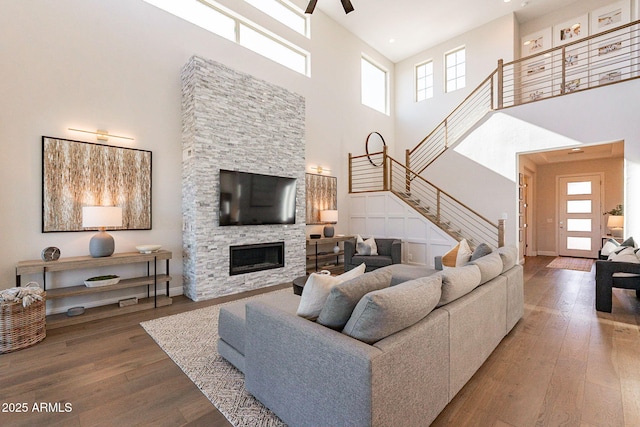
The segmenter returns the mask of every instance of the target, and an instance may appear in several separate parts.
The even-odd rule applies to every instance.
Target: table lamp
[[[113,254],[115,247],[115,243],[113,237],[104,231],[106,227],[118,227],[122,226],[122,208],[110,206],[87,206],[83,208],[83,222],[82,224],[84,228],[97,228],[101,231],[91,238],[89,248],[91,257],[106,257]]]
[[[613,237],[619,237],[619,238],[623,237],[624,216],[620,215],[610,215],[607,222],[607,226],[610,230]]]
[[[333,224],[337,223],[338,217],[338,210],[321,210],[320,213],[320,219],[322,223],[329,224]],[[334,227],[331,225],[325,225],[323,232],[325,237],[334,237]]]

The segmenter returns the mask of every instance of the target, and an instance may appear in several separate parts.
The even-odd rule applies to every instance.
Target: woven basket
[[[46,330],[45,317],[46,313],[45,292],[42,293],[43,300],[34,302],[26,308],[17,302],[0,304],[0,354],[16,351],[33,345],[43,340],[46,335]]]

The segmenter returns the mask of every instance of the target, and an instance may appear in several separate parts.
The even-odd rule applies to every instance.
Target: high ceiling
[[[577,0],[513,0],[509,2],[502,0],[351,0],[355,11],[346,15],[339,0],[318,0],[316,11],[319,9],[384,55],[393,62],[397,62],[507,14],[514,12],[519,22],[523,23],[544,15],[575,2]],[[306,5],[309,1],[301,1]]]

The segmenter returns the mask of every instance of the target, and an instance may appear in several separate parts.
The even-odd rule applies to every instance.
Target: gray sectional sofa
[[[246,389],[290,426],[392,426],[428,426],[475,373],[523,315],[523,269],[517,262],[517,250],[513,247],[505,247],[463,266],[438,272],[420,267],[404,265],[391,265],[359,277],[360,285],[369,274],[386,275],[392,287],[366,294],[357,304],[343,331],[336,330],[295,315],[301,296],[267,294],[260,298],[229,305],[220,310],[218,352],[244,373]],[[362,339],[381,333],[372,319],[399,328],[383,338]],[[374,335],[367,335],[367,328],[375,328]],[[416,312],[422,307],[425,313]]]

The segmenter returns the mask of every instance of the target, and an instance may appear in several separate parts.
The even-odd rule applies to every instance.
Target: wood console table
[[[50,261],[46,262],[41,260],[21,261],[16,265],[16,285],[21,287],[21,276],[28,274],[42,274],[42,286],[47,292],[47,300],[57,299],[143,286],[147,286],[147,298],[140,299],[137,304],[121,307],[116,303],[87,309],[83,315],[69,317],[64,313],[47,316],[47,328],[49,329],[96,320],[171,304],[172,300],[169,296],[169,283],[172,279],[169,273],[169,261],[172,257],[172,253],[166,249],[148,254],[143,254],[136,252],[114,254],[108,257],[95,258],[88,256],[61,258],[56,261]],[[88,287],[84,285],[47,289],[46,284],[46,274],[54,272],[95,268],[130,264],[147,263],[147,272],[146,276],[122,279],[117,284],[99,287]],[[166,295],[157,295],[157,284],[166,282]],[[165,274],[158,274],[158,261],[165,260]],[[149,289],[153,285],[154,292],[152,297]],[[150,269],[153,264],[153,273]]]
[[[306,244],[307,252],[306,256],[307,262],[307,274],[324,269],[331,271],[332,274],[339,274],[344,273],[344,262],[339,259],[344,255],[344,250],[342,247],[338,253],[333,253],[333,247],[338,243],[354,239],[354,236],[337,236],[329,238],[307,239]],[[326,252],[319,250],[319,246],[326,246],[327,250]],[[330,265],[323,264],[330,261]]]

